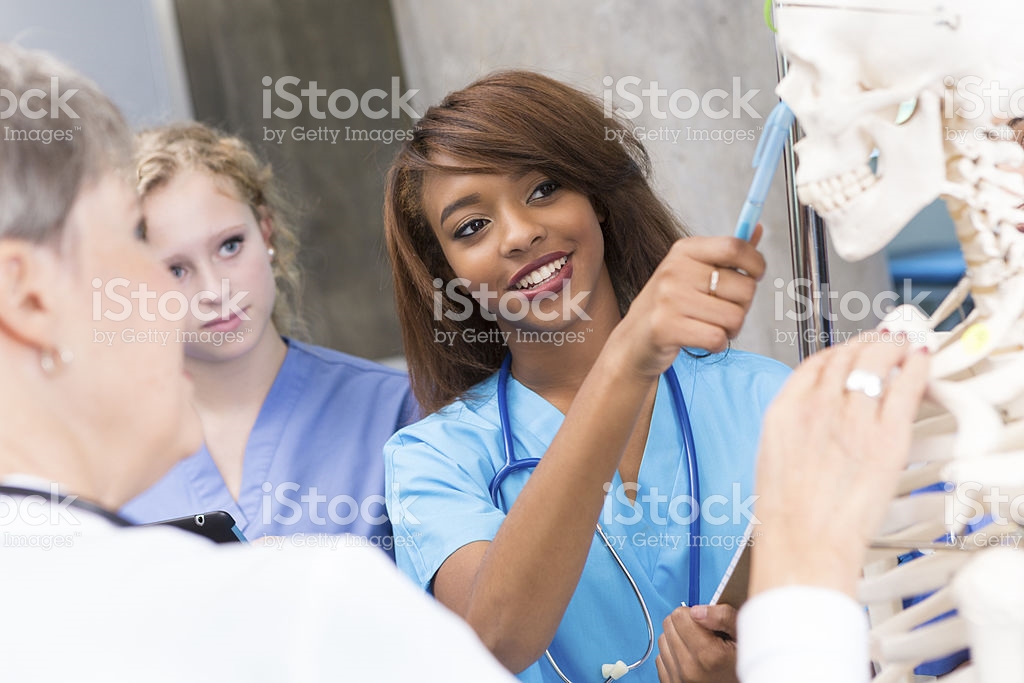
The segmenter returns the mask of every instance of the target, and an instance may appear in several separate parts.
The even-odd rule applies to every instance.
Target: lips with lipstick
[[[557,252],[547,255],[528,264],[519,270],[509,281],[508,287],[511,291],[520,293],[529,298],[548,291],[553,292],[560,290],[566,280],[570,278],[572,273],[571,254],[564,252]]]

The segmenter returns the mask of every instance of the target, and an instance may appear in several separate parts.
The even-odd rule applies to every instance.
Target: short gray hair
[[[130,130],[115,105],[88,79],[47,54],[0,43],[0,90],[0,110],[14,110],[11,117],[0,120],[0,238],[16,238],[38,243],[55,241],[61,236],[68,213],[79,193],[108,171],[130,170],[132,140]],[[32,88],[43,92],[30,99],[28,109],[16,103]],[[53,94],[65,103],[64,108],[51,99]]]

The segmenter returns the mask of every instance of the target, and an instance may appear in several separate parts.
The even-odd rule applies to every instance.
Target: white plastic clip
[[[602,664],[602,676],[606,679],[610,678],[613,680],[617,680],[629,672],[628,666],[621,660],[620,660],[613,664]]]

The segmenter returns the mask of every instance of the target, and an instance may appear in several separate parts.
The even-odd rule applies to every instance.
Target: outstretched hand
[[[853,594],[869,540],[881,524],[909,455],[913,422],[927,385],[929,360],[923,351],[913,349],[904,337],[892,342],[862,340],[816,353],[794,372],[766,413],[761,441],[756,486],[759,497],[753,510],[761,525],[755,530],[750,595],[785,584],[817,585]],[[884,392],[876,398],[845,387],[853,370],[883,379]]]

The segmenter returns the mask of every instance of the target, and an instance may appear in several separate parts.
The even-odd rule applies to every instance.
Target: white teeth
[[[850,202],[875,184],[878,180],[867,164],[855,170],[848,171],[842,174],[818,181],[801,184],[798,189],[800,198],[803,203],[813,206],[824,212],[830,212],[842,210]]]
[[[514,289],[523,289],[534,286],[550,278],[562,268],[567,261],[568,257],[564,256],[557,260],[540,267],[525,276],[515,284]]]

